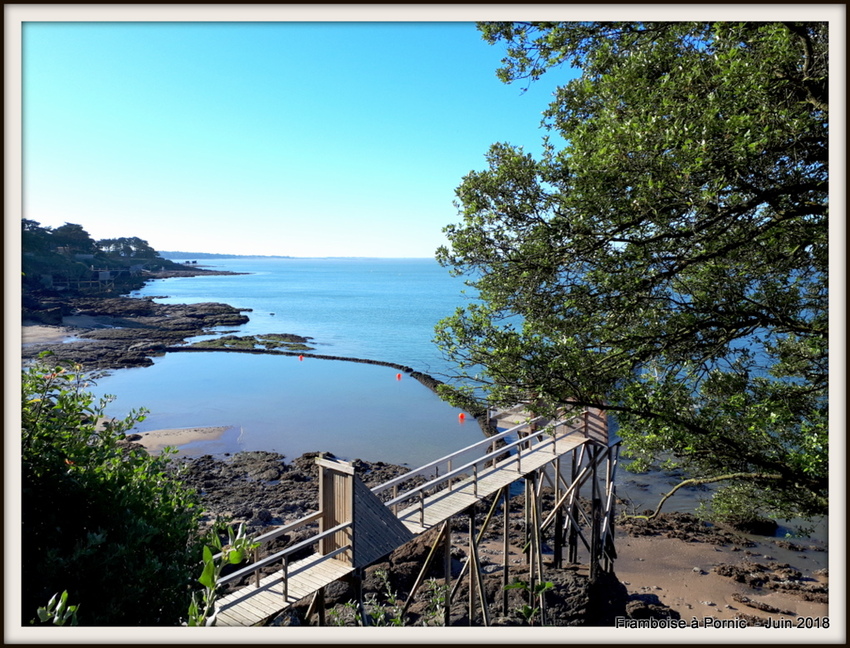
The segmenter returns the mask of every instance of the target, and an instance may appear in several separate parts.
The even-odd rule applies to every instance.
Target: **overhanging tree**
[[[767,513],[781,518],[818,516],[827,513],[828,306],[827,25],[812,23],[483,23],[478,26],[488,43],[506,42],[508,52],[498,75],[506,82],[533,79],[566,63],[581,73],[559,88],[544,118],[544,126],[566,141],[560,149],[547,140],[540,160],[509,144],[494,144],[487,155],[488,169],[469,173],[456,191],[462,222],[445,228],[450,245],[437,251],[438,260],[476,288],[481,299],[438,324],[436,342],[461,368],[465,381],[443,390],[458,400],[482,392],[491,404],[534,403],[552,410],[569,405],[603,407],[616,416],[627,453],[639,468],[677,466],[689,477],[722,482],[712,501],[715,516],[732,519]]]

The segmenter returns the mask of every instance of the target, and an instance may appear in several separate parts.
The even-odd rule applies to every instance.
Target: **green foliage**
[[[554,589],[554,584],[548,581],[535,583],[532,588],[527,582],[517,578],[514,582],[504,587],[505,590],[519,589],[527,592],[529,596],[529,600],[532,604],[524,603],[516,609],[517,616],[519,616],[526,625],[534,625],[536,618],[541,614],[541,608],[533,604],[533,601],[541,599],[547,590]]]
[[[189,605],[186,625],[190,627],[212,626],[216,623],[215,606],[218,597],[218,582],[225,565],[238,565],[246,561],[259,544],[246,535],[244,524],[240,524],[235,532],[232,526],[225,524],[216,524],[210,531],[202,550],[203,560],[202,572],[197,582],[203,587],[201,593],[193,592],[191,601]],[[219,535],[222,526],[228,538],[225,544]],[[214,556],[213,549],[217,552]]]
[[[109,398],[97,400],[87,390],[87,377],[76,367],[47,368],[39,363],[22,371],[22,519],[23,611],[26,622],[37,605],[53,592],[64,590],[86,610],[86,625],[176,625],[188,605],[191,574],[200,557],[197,534],[200,511],[195,493],[183,485],[171,467],[171,455],[150,456],[142,450],[122,447],[119,443],[130,429],[145,416],[135,411],[122,420],[104,420],[103,413]]]
[[[104,239],[97,241],[97,247],[102,251],[113,256],[134,259],[154,260],[159,258],[159,253],[150,246],[147,241],[136,237],[122,237],[114,239]]]
[[[424,597],[426,601],[426,608],[422,620],[422,626],[443,625],[445,621],[445,610],[448,603],[448,599],[450,592],[450,587],[444,583],[439,583],[435,578],[429,578],[425,584],[425,588]]]
[[[95,242],[81,225],[68,223],[58,228],[43,227],[35,221],[22,218],[22,267],[25,291],[36,292],[44,289],[40,275],[48,275],[61,282],[65,281],[90,280],[98,277],[92,270],[110,270],[113,274],[112,279],[119,291],[128,292],[140,286],[144,282],[130,269],[134,266],[145,265],[149,268],[183,268],[178,264],[165,259],[145,241],[136,237],[105,239]],[[84,255],[81,259],[75,255]]]
[[[383,589],[382,594],[383,601],[381,602],[378,594],[367,595],[365,608],[369,618],[369,626],[405,626],[404,617],[402,613],[404,603],[390,585],[388,572],[384,570],[376,570],[375,575],[380,580]]]
[[[75,605],[68,605],[67,601],[68,597],[68,592],[64,590],[60,597],[57,599],[58,594],[54,594],[51,598],[46,607],[40,607],[37,611],[39,621],[43,624],[49,624],[62,626],[69,622],[72,627],[78,625],[77,612],[79,606]],[[33,619],[32,624],[36,623]]]
[[[437,259],[478,291],[480,299],[439,323],[435,341],[461,367],[459,386],[441,388],[459,401],[482,394],[491,405],[546,404],[551,412],[569,404],[603,407],[616,416],[627,453],[639,468],[657,467],[662,456],[688,476],[781,474],[781,479],[755,480],[747,506],[781,517],[822,515],[827,509],[828,387],[828,36],[826,24],[729,23],[489,23],[480,26],[486,41],[508,45],[500,75],[505,81],[532,80],[567,63],[581,74],[560,87],[545,114],[544,126],[567,142],[560,150],[547,141],[540,160],[511,145],[495,143],[486,155],[487,169],[468,173],[456,191],[462,222],[445,227],[450,245],[438,250]]]

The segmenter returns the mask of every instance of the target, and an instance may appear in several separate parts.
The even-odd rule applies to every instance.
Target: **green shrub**
[[[27,624],[35,617],[38,607],[55,592],[66,591],[81,609],[80,625],[178,625],[191,599],[190,587],[201,555],[198,533],[200,510],[196,495],[179,480],[179,475],[170,468],[170,453],[154,457],[141,450],[124,447],[119,443],[136,423],[144,419],[144,412],[132,412],[123,420],[102,422],[109,397],[96,401],[78,367],[48,368],[38,364],[22,371],[22,622]]]

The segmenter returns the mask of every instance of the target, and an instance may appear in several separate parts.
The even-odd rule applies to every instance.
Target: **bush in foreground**
[[[84,389],[88,386],[78,368],[50,368],[38,364],[22,371],[22,622],[27,625],[35,618],[37,609],[55,593],[65,591],[80,607],[80,625],[178,625],[191,599],[190,587],[201,555],[198,534],[200,508],[195,493],[168,470],[169,454],[154,457],[120,443],[127,431],[144,418],[143,412],[132,412],[124,419],[99,424],[110,398],[98,399]]]

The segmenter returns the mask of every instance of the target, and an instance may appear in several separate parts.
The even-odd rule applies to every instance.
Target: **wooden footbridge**
[[[474,591],[484,592],[477,544],[499,503],[503,506],[504,584],[508,584],[508,526],[510,489],[515,482],[524,481],[528,579],[539,582],[543,578],[542,532],[555,523],[555,562],[560,565],[564,548],[571,563],[578,562],[579,539],[589,554],[591,580],[596,578],[599,569],[611,570],[614,558],[613,527],[614,478],[620,439],[609,435],[606,413],[593,409],[569,412],[559,420],[532,417],[521,407],[490,414],[501,432],[371,489],[356,477],[352,465],[336,459],[319,457],[319,511],[255,538],[261,544],[251,564],[220,579],[221,584],[249,578],[249,584],[219,600],[216,607],[216,626],[258,626],[306,597],[313,596],[308,618],[315,609],[322,624],[324,617],[324,588],[334,581],[351,577],[359,584],[363,569],[422,533],[436,527],[442,528],[404,608],[411,602],[438,547],[442,542],[447,585],[451,578],[449,563],[452,518],[466,511],[469,515],[469,558],[454,587],[467,575],[470,579],[470,620],[474,613]],[[262,548],[272,541],[305,529],[312,531],[310,537],[273,554],[262,556]],[[474,531],[476,505],[489,498],[493,501],[483,529]],[[546,516],[542,510],[540,492],[545,482],[554,490],[554,506]],[[590,481],[591,515],[578,506],[581,486]],[[485,625],[490,622],[483,599],[480,607]],[[261,576],[271,565],[280,566],[273,574]],[[446,605],[446,624],[451,605]]]

